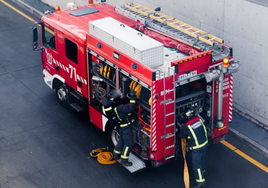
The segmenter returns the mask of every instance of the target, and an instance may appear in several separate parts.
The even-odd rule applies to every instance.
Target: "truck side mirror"
[[[42,21],[35,23],[32,25],[33,39],[33,44],[32,42],[33,49],[34,51],[41,50],[42,50],[42,47],[39,47],[38,49],[38,32],[37,28],[39,28],[36,26],[40,25],[40,27],[43,27],[43,25]]]
[[[35,27],[32,29],[33,33],[33,45],[32,43],[33,47],[34,52],[37,48],[38,46],[38,34],[37,27]]]

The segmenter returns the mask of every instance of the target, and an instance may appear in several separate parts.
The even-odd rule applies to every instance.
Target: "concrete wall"
[[[241,61],[241,68],[239,72],[234,75],[234,90],[233,95],[234,103],[234,107],[242,112],[247,116],[257,119],[261,123],[268,125],[268,62],[268,37],[267,33],[268,29],[268,7],[267,7],[244,0],[172,0],[168,0],[164,1],[160,0],[136,0],[135,2],[151,8],[159,6],[161,7],[161,12],[165,13],[189,24],[213,34],[224,39],[226,44],[232,46],[234,50],[234,54],[235,60]],[[70,0],[43,0],[44,2],[53,6],[60,5],[63,9]],[[121,5],[133,1],[121,0],[107,0],[107,2],[113,5]],[[73,0],[78,5],[86,5],[88,1],[86,0]],[[99,4],[100,0],[94,2]]]

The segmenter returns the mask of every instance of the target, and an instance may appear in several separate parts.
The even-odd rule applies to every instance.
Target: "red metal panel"
[[[223,122],[224,126],[221,128],[213,128],[212,138],[213,138],[226,134],[228,131],[229,116],[230,102],[230,83],[231,81],[230,76],[224,76],[223,89],[223,108],[222,112]],[[218,90],[218,82],[214,81],[213,86],[214,89],[213,92],[214,97],[213,106],[214,104],[213,109],[214,123],[216,123],[217,114]]]
[[[102,114],[94,108],[93,107],[89,105],[89,113],[90,121],[94,124],[99,128],[102,130],[103,130],[102,121]]]
[[[166,80],[165,91],[164,88],[164,79],[158,80],[154,82],[152,89],[152,94],[153,98],[152,103],[152,120],[151,139],[151,143],[152,151],[157,151],[154,153],[156,161],[157,160],[164,158],[165,148],[166,147],[166,153],[166,157],[172,155],[174,152],[174,125],[175,127],[174,118],[174,91],[173,78],[172,76],[165,79]],[[167,124],[166,131],[166,136],[165,134],[165,119]],[[165,104],[166,102],[166,115],[165,112]],[[165,147],[165,138],[166,137],[166,145]]]
[[[192,70],[193,68],[197,69],[196,68],[206,65],[206,71],[209,65],[210,67],[211,65],[211,56],[210,54],[205,56],[204,56],[196,58],[196,59],[191,60],[181,63],[178,64],[178,72],[181,73],[186,72],[184,71]],[[180,61],[184,59],[188,59],[190,57],[185,57],[187,58],[183,58],[179,59]],[[171,66],[172,64],[177,62],[177,60],[172,62],[171,61]],[[203,51],[202,53],[204,53]]]

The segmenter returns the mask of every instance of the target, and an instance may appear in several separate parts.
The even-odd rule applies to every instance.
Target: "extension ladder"
[[[142,23],[150,29],[156,30],[178,39],[185,42],[185,43],[202,50],[202,51],[209,50],[213,51],[212,55],[215,56],[214,59],[217,60],[227,56],[230,54],[230,49],[221,44],[225,41],[217,37],[199,29],[189,25],[176,19],[143,6],[133,2],[133,3],[119,7],[116,7],[116,11],[123,15],[132,19],[141,21]]]

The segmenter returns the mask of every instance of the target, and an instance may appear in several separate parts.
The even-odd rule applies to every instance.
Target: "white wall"
[[[226,44],[233,47],[235,60],[240,61],[242,66],[239,72],[234,75],[234,90],[233,94],[234,100],[234,107],[242,111],[245,115],[253,117],[262,123],[268,125],[268,62],[268,7],[257,4],[244,0],[169,0],[136,0],[135,2],[151,8],[161,7],[161,12],[177,18],[182,21],[206,31],[224,39]],[[53,6],[60,5],[63,9],[70,0],[43,0],[44,2]],[[114,5],[121,5],[133,1],[121,0],[107,0],[107,3]],[[85,5],[89,2],[86,0],[72,0],[78,5]],[[100,0],[94,2],[99,4]]]

